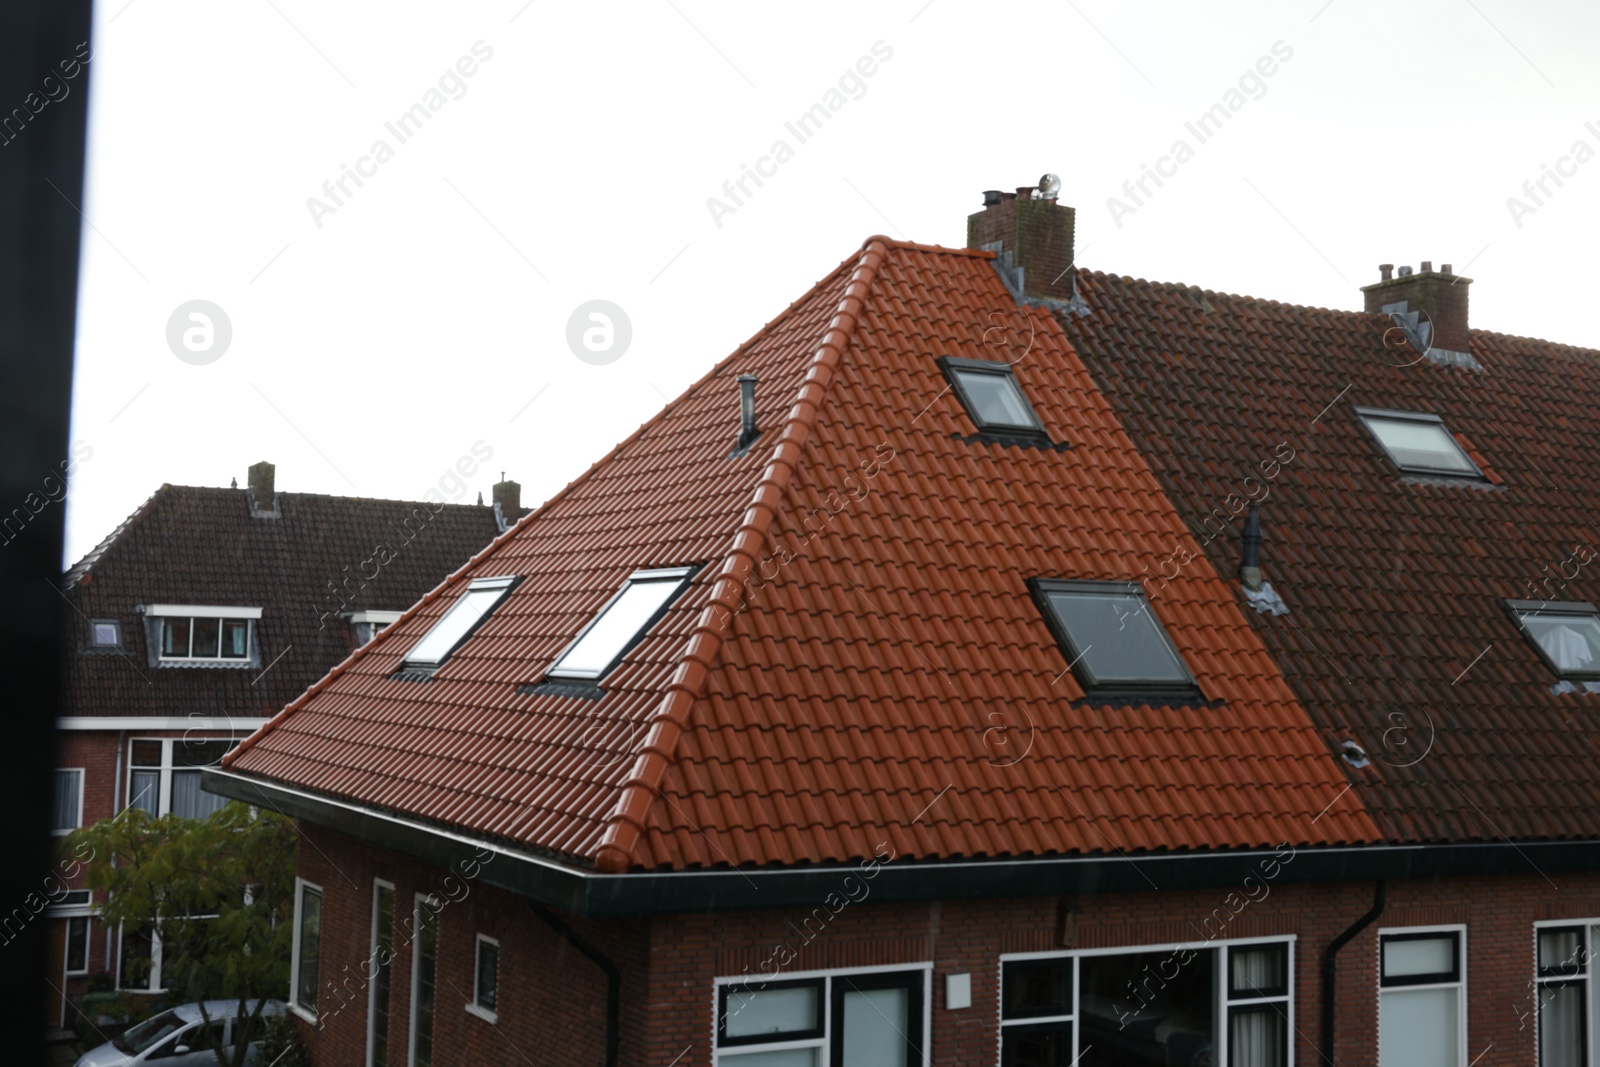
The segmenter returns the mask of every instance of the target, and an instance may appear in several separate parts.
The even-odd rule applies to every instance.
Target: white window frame
[[[158,931],[151,931],[151,968],[146,985],[135,987],[128,986],[124,981],[123,966],[125,955],[126,923],[118,926],[117,951],[115,965],[117,990],[124,990],[133,992],[159,994],[167,992],[162,977],[162,942]]]
[[[91,618],[88,648],[107,651],[124,649],[123,625],[120,619],[110,618]],[[96,628],[103,625],[108,625],[114,627],[116,639],[110,643],[103,643],[97,640]]]
[[[358,637],[364,632],[366,636],[360,643],[364,646],[403,615],[404,611],[374,610],[359,610],[348,613],[348,621]],[[370,628],[363,632],[360,627]]]
[[[323,904],[323,918],[319,918],[319,935],[317,988],[320,993],[321,982],[322,946],[324,939],[322,935],[325,927],[326,897],[323,886],[311,882],[296,875],[295,879],[291,963],[287,1001],[289,1008],[306,1021],[314,1023],[318,1020],[315,1006],[307,1008],[298,1002],[303,926],[302,913],[304,895],[307,890],[317,893]]]
[[[1468,1045],[1468,945],[1466,924],[1444,924],[1439,925],[1404,927],[1382,927],[1377,932],[1378,939],[1376,956],[1377,978],[1377,1036],[1381,1055],[1382,1037],[1383,951],[1383,938],[1399,935],[1446,934],[1458,934],[1459,968],[1459,981],[1453,982],[1395,986],[1396,991],[1417,991],[1456,988],[1458,997],[1457,1024],[1458,1060],[1457,1067],[1467,1067]],[[1386,1067],[1379,1060],[1379,1067]]]
[[[370,926],[369,947],[372,971],[368,984],[367,1038],[364,1063],[366,1067],[373,1067],[375,1054],[377,1001],[378,987],[377,976],[379,964],[378,956],[380,911],[378,905],[382,890],[388,890],[391,896],[391,912],[387,918],[391,925],[389,970],[390,982],[390,1006],[392,1011],[394,944],[393,926],[394,922],[393,906],[398,900],[394,883],[374,877],[371,904],[372,917]],[[392,1024],[392,1016],[387,1020]]]
[[[1540,1029],[1539,1016],[1545,1006],[1541,988],[1548,982],[1569,981],[1573,979],[1541,978],[1539,973],[1538,936],[1542,929],[1580,927],[1584,930],[1583,950],[1587,952],[1585,972],[1581,980],[1585,982],[1584,1003],[1587,1045],[1585,1062],[1589,1064],[1600,1062],[1600,1035],[1595,1034],[1600,1014],[1600,993],[1595,972],[1597,962],[1596,955],[1600,950],[1600,937],[1596,936],[1595,929],[1600,926],[1600,917],[1536,921],[1533,925],[1534,933],[1532,968],[1532,985],[1534,992],[1533,1022],[1536,1064],[1540,1063]]]
[[[499,939],[480,933],[475,936],[473,960],[473,998],[465,1007],[467,1012],[492,1024],[498,1023],[498,1010],[484,1007],[479,1003],[482,991],[479,986],[482,947],[487,944],[493,947],[496,953],[495,971],[497,1004],[498,1004],[500,961],[500,944]]]
[[[64,975],[68,977],[85,976],[90,972],[89,963],[92,952],[92,919],[86,910],[83,914],[66,915],[63,919],[63,943]],[[80,969],[72,969],[70,955],[71,931],[72,923],[84,923],[84,966]]]
[[[692,566],[634,570],[618,590],[600,607],[589,621],[555,657],[545,676],[551,680],[597,682],[615,668],[620,662],[647,634],[681,596],[699,568]],[[584,670],[561,667],[562,662],[580,646],[587,636],[626,595],[636,583],[672,583],[672,591],[658,609],[616,651],[608,663],[598,670]]]
[[[1466,453],[1442,418],[1431,413],[1359,407],[1354,410],[1367,433],[1371,436],[1394,468],[1403,474],[1415,477],[1453,479],[1471,481],[1486,481],[1485,476],[1475,460]],[[1402,464],[1374,427],[1374,421],[1421,423],[1437,427],[1450,447],[1467,464],[1468,470],[1440,468]]]
[[[417,639],[402,661],[402,667],[428,671],[437,670],[449,661],[467,641],[471,639],[504,603],[506,598],[522,578],[516,575],[501,575],[472,579],[443,613],[435,619],[427,632]],[[423,647],[440,627],[456,610],[464,605],[469,594],[477,592],[492,592],[498,591],[498,597],[485,607],[469,625],[463,634],[446,650],[435,659],[417,658],[417,650]]]
[[[721,1011],[723,987],[748,985],[758,978],[749,974],[715,977],[712,990],[710,1036],[714,1066],[738,1067],[739,1055],[760,1052],[775,1052],[806,1048],[819,1048],[818,1067],[828,1067],[832,1035],[831,1001],[833,992],[830,980],[835,977],[921,971],[923,980],[921,1048],[923,1053],[920,1067],[932,1067],[931,1034],[933,996],[933,963],[929,961],[789,972],[785,970],[767,977],[774,982],[786,982],[794,980],[823,979],[822,1002],[823,1033],[820,1037],[760,1044],[743,1044],[722,1049],[718,1045],[718,1016]]]
[[[1070,959],[1073,963],[1073,1011],[1068,1015],[1020,1018],[1009,1021],[1009,1026],[1015,1028],[1051,1022],[1073,1022],[1072,1064],[1084,1053],[1081,1047],[1081,962],[1084,958],[1166,952],[1217,950],[1213,959],[1213,1015],[1215,1028],[1214,1062],[1220,1065],[1228,1062],[1232,1007],[1251,1004],[1286,1002],[1288,1033],[1286,1067],[1294,1067],[1296,1036],[1296,958],[1298,934],[1279,935],[1187,942],[1012,953],[1001,954],[998,972],[996,1063],[1000,1064],[1007,1021],[1002,1016],[1004,1001],[1003,977],[1005,964],[1011,962]],[[1287,997],[1232,998],[1227,949],[1251,945],[1282,945],[1286,946]]]
[[[133,737],[128,739],[126,752],[127,764],[123,810],[132,806],[134,797],[133,782],[135,772],[159,770],[156,811],[158,818],[171,814],[171,801],[172,783],[174,772],[200,770],[198,767],[176,767],[173,758],[174,744],[186,742],[203,742],[224,741],[231,742],[235,748],[242,742],[243,736],[230,735],[226,736],[214,736],[171,738],[147,737]],[[137,742],[156,742],[162,745],[161,766],[157,768],[142,764],[136,766],[133,762],[133,745]]]
[[[81,767],[59,767],[54,769],[55,774],[67,773],[76,775],[77,780],[76,821],[74,826],[67,828],[51,827],[51,836],[64,836],[83,826],[84,809],[85,769]],[[54,779],[52,785],[52,806],[54,797]],[[54,814],[52,810],[52,823],[54,820]]]
[[[432,894],[417,892],[413,897],[411,940],[411,963],[409,981],[407,1067],[416,1067],[419,974],[422,940],[422,914],[426,903],[432,905],[435,912],[434,981],[434,996],[431,1040],[437,1045],[439,1013],[439,949],[442,924],[443,903]],[[430,1062],[434,1059],[430,1048]]]

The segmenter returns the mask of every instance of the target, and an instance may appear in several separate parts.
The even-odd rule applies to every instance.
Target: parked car
[[[76,1061],[75,1067],[132,1067],[158,1063],[162,1067],[215,1067],[218,1061],[213,1049],[218,1043],[227,1048],[232,1043],[239,1004],[238,1000],[209,1000],[204,1003],[204,1014],[200,1003],[185,1004],[163,1011],[132,1027],[116,1038],[87,1052]],[[284,1002],[272,1000],[266,1002],[261,1012],[264,1019],[283,1014]],[[254,1063],[259,1041],[251,1043],[246,1063]],[[257,1001],[248,1001],[247,1009],[253,1012]]]

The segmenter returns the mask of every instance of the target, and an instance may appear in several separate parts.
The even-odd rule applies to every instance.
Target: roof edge
[[[704,690],[743,585],[756,561],[833,379],[854,332],[879,267],[890,248],[885,238],[871,237],[864,243],[841,299],[820,342],[776,444],[727,551],[710,598],[682,654],[674,678],[655,713],[650,718],[644,744],[629,776],[623,781],[615,808],[607,819],[594,857],[597,868],[615,873],[628,869],[665,775],[695,704]]]

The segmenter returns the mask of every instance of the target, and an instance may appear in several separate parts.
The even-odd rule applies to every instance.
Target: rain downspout
[[[1371,909],[1330,943],[1323,954],[1322,997],[1321,1056],[1324,1063],[1330,1065],[1334,1064],[1335,1003],[1337,952],[1375,921],[1384,911],[1386,899],[1386,881],[1378,880],[1375,884],[1374,900]]]

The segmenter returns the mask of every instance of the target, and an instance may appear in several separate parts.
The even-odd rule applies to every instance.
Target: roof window
[[[517,576],[498,576],[474,579],[459,598],[410,651],[403,662],[408,667],[431,669],[441,666],[466,639],[471,636],[517,582]]]
[[[1422,475],[1482,479],[1482,472],[1457,443],[1437,416],[1428,414],[1357,408],[1356,413],[1396,466],[1403,472]]]
[[[1548,665],[1560,678],[1572,680],[1600,680],[1600,610],[1590,603],[1511,600],[1506,604],[1522,631]]]
[[[1029,585],[1069,665],[1086,693],[1093,696],[1120,695],[1139,696],[1150,695],[1189,700],[1199,695],[1194,679],[1152,611],[1137,583],[1032,579]]]
[[[595,617],[561,653],[547,674],[552,678],[597,680],[605,675],[629,649],[639,641],[686,585],[696,567],[635,571]]]
[[[1045,430],[1013,375],[1011,364],[950,357],[942,357],[939,362],[955,393],[979,431],[998,435],[1046,438]]]

